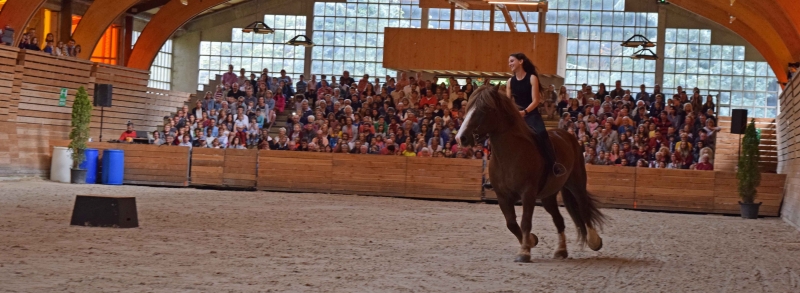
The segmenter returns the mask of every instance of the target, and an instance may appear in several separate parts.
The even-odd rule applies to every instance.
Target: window
[[[767,62],[745,61],[745,46],[721,45],[711,44],[711,30],[697,29],[667,28],[665,34],[665,46],[664,91],[668,93],[681,85],[689,95],[693,87],[699,88],[703,96],[710,94],[717,97],[720,109],[719,114],[723,116],[729,116],[733,108],[740,108],[747,109],[750,116],[771,118],[777,116],[777,103],[779,87],[775,76]]]
[[[247,72],[255,72],[260,75],[262,69],[267,68],[271,73],[285,70],[294,80],[303,74],[305,63],[305,46],[292,46],[285,43],[298,35],[304,35],[306,30],[306,17],[290,15],[264,15],[264,22],[276,31],[272,34],[243,33],[241,28],[232,28],[232,42],[217,42],[201,41],[200,46],[200,51],[198,85],[198,90],[202,90],[204,84],[208,84],[209,80],[214,79],[216,74],[220,75],[227,71],[229,63],[233,65],[237,74],[240,68],[244,68]]]
[[[148,82],[148,87],[166,90],[171,90],[171,82],[172,54],[173,50],[172,45],[172,40],[167,40],[159,51],[150,68],[150,79]],[[132,40],[132,47],[136,42],[141,34],[142,33],[134,30]]]
[[[367,74],[373,76],[396,75],[395,71],[383,68],[382,63],[383,59],[384,27],[417,28],[421,27],[421,11],[416,0],[349,0],[345,2],[319,2],[315,3],[313,28],[314,32],[313,40],[316,45],[313,49],[311,70],[312,74],[339,75],[346,69],[356,76]]]
[[[605,83],[609,92],[616,80],[621,80],[623,87],[631,89],[638,88],[641,83],[651,88],[655,85],[655,60],[634,60],[629,57],[637,50],[623,47],[618,45],[635,34],[640,34],[655,42],[657,37],[658,13],[624,12],[625,0],[552,0],[546,16],[547,25],[546,32],[558,32],[567,38],[567,64],[565,84],[573,91],[584,82],[595,87],[600,83]],[[456,9],[454,29],[467,30],[489,30],[490,20],[490,11],[475,11]],[[429,9],[428,28],[437,29],[449,29],[450,9]],[[509,31],[502,12],[495,11],[495,31]],[[538,27],[538,12],[526,12],[524,15],[530,29],[535,32]],[[527,31],[518,11],[509,11],[518,32]]]
[[[651,89],[656,84],[655,75],[656,60],[636,60],[629,58],[639,48],[627,48],[619,45],[637,33],[657,43],[658,13],[624,12],[625,0],[550,0],[551,8],[546,15],[547,27],[545,32],[557,32],[567,37],[567,65],[565,84],[572,90],[579,89],[581,84],[586,83],[593,86],[595,92],[599,83],[604,83],[608,91],[612,90],[616,80],[620,80],[624,88],[633,90],[644,84]],[[655,48],[650,48],[655,52]]]

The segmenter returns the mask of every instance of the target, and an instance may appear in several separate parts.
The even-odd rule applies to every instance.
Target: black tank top
[[[532,86],[530,82],[531,76],[530,72],[526,74],[523,80],[517,80],[516,74],[511,77],[511,82],[510,86],[513,99],[516,105],[521,109],[527,108],[533,101],[532,98]]]

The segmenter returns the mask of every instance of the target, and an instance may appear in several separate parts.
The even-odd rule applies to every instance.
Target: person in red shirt
[[[127,126],[127,130],[122,133],[119,139],[119,141],[127,141],[128,138],[132,139],[131,140],[137,137],[136,132],[133,128],[133,124],[132,123],[128,123]]]
[[[429,105],[432,107],[438,103],[438,99],[437,98],[433,93],[432,91],[427,91],[426,95],[421,98],[419,102],[419,108],[422,109],[426,106],[424,105]]]

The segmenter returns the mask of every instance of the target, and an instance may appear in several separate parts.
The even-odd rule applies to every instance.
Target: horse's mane
[[[503,93],[496,86],[484,85],[474,91],[467,105],[467,112],[472,109],[486,113],[491,111],[495,111],[499,117],[504,117],[510,120],[510,126],[508,130],[521,134],[521,136],[533,143],[530,129],[520,115],[519,110],[515,103]]]

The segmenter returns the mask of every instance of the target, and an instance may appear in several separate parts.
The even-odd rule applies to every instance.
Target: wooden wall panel
[[[261,150],[258,156],[258,173],[257,188],[261,190],[328,193],[331,193],[331,182],[334,177],[332,163],[332,154],[328,153],[315,153]]]
[[[102,150],[109,149],[118,149],[124,151],[124,175],[123,184],[158,186],[174,186],[183,187],[188,186],[190,151],[190,147],[169,146],[165,145],[161,146],[139,144],[117,143],[106,143],[95,142],[87,144],[89,148],[95,148],[99,150],[102,158]],[[48,142],[53,146],[62,146],[66,147],[70,141],[68,140],[52,140]]]
[[[730,133],[731,121],[731,117],[725,116],[719,116],[719,126],[722,130],[717,135],[714,162],[714,169],[718,171],[723,171],[734,172],[738,163],[738,156],[740,139],[740,135]],[[771,173],[775,173],[777,169],[778,159],[777,133],[778,129],[775,119],[769,118],[755,118],[756,122],[756,128],[761,131],[761,140],[759,148],[761,157],[759,165],[761,172]],[[750,120],[748,117],[748,124]]]
[[[738,182],[735,172],[715,172],[714,191],[714,213],[721,213],[734,214],[740,212],[740,208],[738,203],[740,199],[738,192]],[[777,216],[780,211],[780,207],[784,192],[784,184],[786,181],[786,175],[782,174],[775,174],[763,173],[761,184],[757,189],[757,197],[755,202],[762,202],[759,212],[760,215],[764,215]]]
[[[192,149],[190,180],[192,186],[223,186],[223,174],[225,162],[225,149],[198,148]]]
[[[508,73],[507,59],[510,53],[523,52],[534,62],[542,74],[565,76],[565,69],[558,62],[566,58],[566,39],[557,33],[526,33],[425,29],[385,28],[384,59],[384,67],[402,71],[442,71]]]
[[[333,154],[332,167],[332,171],[335,175],[332,179],[331,188],[331,192],[338,193],[368,195],[399,196],[403,196],[406,192],[406,157],[390,156],[369,156],[346,154]]]
[[[437,158],[408,157],[405,172],[406,189],[404,197],[435,199],[466,200],[481,201],[481,189],[483,164],[482,160],[469,160]]]
[[[587,177],[587,189],[603,207],[632,208],[634,207],[635,196],[636,168],[623,168],[612,166],[604,166],[586,165]]]
[[[781,211],[782,218],[789,223],[800,229],[800,104],[800,78],[794,77],[788,84],[781,95],[779,101],[781,110],[777,119],[778,129],[778,173],[787,175],[784,187],[785,191]]]
[[[679,211],[695,211],[699,212],[710,211],[714,209],[714,172],[702,171],[636,168],[636,203],[638,208],[643,209]]]
[[[8,117],[13,97],[12,93],[14,88],[14,83],[17,64],[17,58],[19,50],[16,48],[8,46],[0,46],[0,121],[8,121],[9,117]]]
[[[12,168],[17,175],[25,175],[44,176],[49,173],[50,158],[49,153],[49,139],[67,139],[71,118],[71,106],[78,88],[83,86],[91,96],[93,89],[93,80],[91,76],[92,62],[72,58],[56,57],[40,52],[21,50],[17,58],[17,84],[19,85],[17,98],[12,101],[8,121],[14,123],[16,148],[16,153],[12,155]],[[67,88],[67,97],[66,106],[58,107],[61,88]]]
[[[254,149],[243,150],[235,149],[225,149],[224,166],[224,171],[222,175],[223,181],[222,185],[226,187],[247,188],[256,188],[257,176],[258,150]]]

